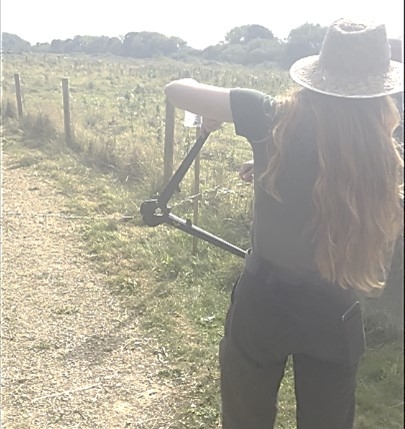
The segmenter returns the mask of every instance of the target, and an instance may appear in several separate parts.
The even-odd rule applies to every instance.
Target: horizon
[[[169,37],[177,37],[183,40],[192,48],[199,49],[218,44],[224,40],[227,33],[234,28],[246,25],[260,25],[270,30],[276,38],[283,40],[288,37],[290,31],[306,23],[328,27],[331,22],[344,16],[350,17],[363,16],[363,20],[378,20],[386,25],[388,37],[404,39],[403,12],[404,6],[402,0],[386,0],[383,4],[355,3],[351,0],[341,0],[338,5],[329,5],[326,11],[319,10],[318,0],[308,0],[305,5],[292,0],[286,0],[278,5],[277,10],[269,11],[268,17],[263,12],[263,2],[259,0],[250,0],[249,9],[239,8],[227,0],[220,2],[213,0],[206,0],[203,8],[197,10],[185,0],[173,0],[169,3],[163,0],[150,0],[139,7],[136,2],[129,5],[125,0],[106,1],[101,4],[72,0],[67,5],[49,0],[37,0],[33,2],[26,0],[2,0],[1,5],[1,31],[17,35],[32,45],[39,43],[49,43],[57,39],[63,40],[72,39],[76,36],[119,37],[132,32],[156,32]]]

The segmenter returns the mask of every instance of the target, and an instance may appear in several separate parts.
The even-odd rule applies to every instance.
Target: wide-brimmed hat
[[[302,86],[314,91],[334,96],[350,98],[370,98],[393,94],[403,91],[403,63],[391,61],[391,50],[384,24],[363,23],[345,19],[340,19],[330,25],[323,42],[320,54],[299,59],[290,67],[290,74],[293,80]]]

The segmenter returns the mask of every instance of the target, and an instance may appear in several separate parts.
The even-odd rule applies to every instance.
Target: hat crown
[[[398,93],[403,91],[403,63],[391,60],[391,48],[384,24],[377,23],[355,22],[349,19],[340,19],[329,26],[319,55],[315,55],[299,59],[290,67],[290,76],[300,85],[316,92],[339,97],[356,98],[368,98],[379,97]]]
[[[328,29],[321,50],[319,58],[319,66],[325,70],[336,73],[367,74],[384,73],[390,65],[391,51],[384,24],[358,23],[345,19],[341,19],[332,24]]]

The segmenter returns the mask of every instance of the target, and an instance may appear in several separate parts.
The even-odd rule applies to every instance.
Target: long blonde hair
[[[350,287],[366,292],[384,287],[384,281],[381,274],[385,272],[385,253],[395,242],[402,228],[403,220],[403,161],[398,144],[392,136],[400,121],[399,111],[390,96],[368,99],[349,99],[327,96],[303,88],[290,96],[277,101],[277,118],[269,145],[271,156],[266,172],[261,177],[262,184],[269,193],[280,200],[276,185],[276,181],[288,147],[296,138],[303,120],[313,128],[319,166],[319,173],[312,192],[315,214],[309,229],[313,232],[315,247],[315,261],[322,278],[346,288]]]

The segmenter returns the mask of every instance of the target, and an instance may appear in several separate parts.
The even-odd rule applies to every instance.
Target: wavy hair
[[[277,177],[289,145],[295,140],[303,121],[314,130],[314,141],[318,155],[319,171],[312,193],[315,214],[308,228],[312,233],[315,246],[315,262],[322,277],[327,281],[366,292],[383,288],[385,283],[386,257],[401,232],[403,224],[403,160],[398,142],[392,136],[400,121],[399,112],[391,96],[366,99],[351,99],[328,96],[305,89],[301,89],[289,96],[276,100],[276,119],[269,145],[271,156],[267,169],[260,178],[262,185],[268,193],[280,200],[276,185]]]

